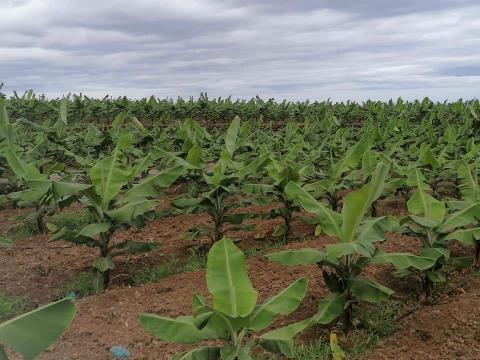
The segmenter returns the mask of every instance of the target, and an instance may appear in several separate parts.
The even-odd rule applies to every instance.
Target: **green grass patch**
[[[197,250],[191,249],[190,251],[190,255],[182,266],[177,256],[173,256],[164,263],[158,265],[146,267],[134,273],[130,278],[131,283],[136,286],[157,281],[161,279],[178,273],[194,271],[205,268],[207,264],[207,255]]]
[[[8,296],[4,293],[0,293],[0,322],[5,321],[19,315],[27,311],[27,302],[26,298],[22,297],[14,297]]]
[[[188,272],[206,268],[207,264],[207,254],[203,252],[199,251],[195,249],[190,249],[190,256],[182,267],[180,272]]]
[[[139,285],[157,281],[161,279],[177,273],[181,270],[178,266],[178,260],[176,257],[172,256],[166,263],[144,268],[138,271],[131,276],[131,280],[132,284],[137,286]]]
[[[37,230],[36,226],[34,222],[27,219],[21,219],[19,220],[23,222],[22,223],[9,229],[7,233],[7,237],[13,241],[17,239],[24,239],[32,236],[36,234],[37,234]],[[18,221],[17,218],[16,221]]]
[[[86,210],[79,210],[81,211],[59,213],[51,217],[48,222],[53,224],[60,229],[65,227],[70,230],[77,230],[85,226],[94,222],[94,219],[90,213]]]
[[[68,282],[63,284],[61,288],[59,293],[59,297],[62,298],[72,295],[73,292],[76,298],[80,298],[85,297],[96,294],[102,290],[101,286],[101,282],[99,282],[98,276],[95,271],[87,271],[77,275],[72,279]]]
[[[318,340],[313,343],[309,344],[303,344],[295,348],[293,359],[298,360],[323,360],[330,359],[331,353],[330,347],[329,343],[321,340]]]
[[[374,335],[381,337],[388,336],[394,334],[399,328],[398,324],[395,322],[395,318],[400,314],[401,306],[398,301],[386,301],[381,303],[377,306],[373,306],[368,308],[364,308],[360,314],[360,323],[358,327]]]

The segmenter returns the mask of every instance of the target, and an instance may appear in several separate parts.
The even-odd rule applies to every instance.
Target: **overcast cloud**
[[[230,0],[95,0],[0,0],[0,82],[4,82],[6,91],[31,89],[52,96],[82,92],[92,96],[123,95],[138,97],[154,95],[158,97],[197,96],[202,92],[208,92],[209,96],[228,96],[248,98],[258,95],[265,98],[354,100],[429,97],[438,100],[478,97],[480,88],[480,4],[478,0],[407,0],[394,2],[383,0],[348,1]]]

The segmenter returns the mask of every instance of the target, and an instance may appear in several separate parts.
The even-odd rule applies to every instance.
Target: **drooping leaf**
[[[210,333],[206,330],[199,330],[194,324],[192,317],[183,316],[175,319],[168,318],[152,314],[141,313],[139,316],[139,322],[146,330],[156,337],[166,341],[170,341],[182,344],[192,344],[210,338]]]
[[[434,261],[430,258],[415,255],[408,253],[387,253],[382,251],[378,251],[375,255],[372,260],[372,264],[391,264],[398,270],[404,270],[409,268],[413,268],[421,270],[425,270],[430,268],[434,265]]]
[[[454,230],[460,227],[465,227],[469,225],[477,223],[480,218],[480,202],[476,202],[471,204],[465,208],[450,215],[448,217],[443,223],[439,225],[437,229],[439,232],[446,233]]]
[[[259,337],[259,345],[261,346],[270,352],[278,354],[282,354],[288,358],[293,356],[293,352],[294,348],[293,339],[297,334],[303,331],[309,327],[312,323],[312,319],[306,319],[271,331],[264,334]]]
[[[307,280],[304,278],[300,278],[276,295],[267,300],[256,308],[250,317],[248,328],[254,330],[261,330],[267,327],[273,320],[276,315],[288,315],[296,309],[306,294],[307,286]]]
[[[342,232],[340,227],[341,221],[341,215],[329,209],[317,201],[307,192],[298,185],[292,182],[291,182],[285,187],[285,191],[289,198],[301,205],[306,211],[316,214],[318,220],[322,226],[322,230],[327,234],[335,237],[342,238]]]
[[[378,303],[386,299],[391,296],[394,292],[390,289],[373,280],[360,277],[356,277],[348,280],[350,288],[353,295],[362,301],[366,301],[372,303]]]
[[[4,151],[4,155],[10,167],[17,177],[21,178],[23,180],[38,180],[44,178],[37,168],[32,164],[26,162],[19,157],[12,148],[8,148]]]
[[[94,223],[92,224],[86,225],[78,234],[77,236],[84,236],[92,238],[95,236],[99,235],[99,234],[107,231],[110,229],[111,225],[107,223]]]
[[[272,253],[265,256],[267,258],[271,261],[285,265],[306,265],[319,263],[321,261],[325,258],[325,253],[316,249],[310,248],[303,248],[301,249],[289,250],[278,252]]]
[[[156,205],[156,200],[140,200],[135,202],[130,202],[123,206],[106,212],[108,216],[121,223],[131,223],[139,216],[143,215],[147,212],[153,210]]]
[[[155,175],[148,177],[139,183],[134,185],[131,189],[126,192],[124,196],[124,201],[129,201],[145,197],[156,197],[159,193],[159,188],[167,188],[171,186],[185,170],[182,166],[176,166],[176,167],[169,169],[163,171],[157,175]]]
[[[73,319],[75,314],[75,307],[74,302],[70,297],[62,300],[49,304],[0,324],[0,342],[9,346],[19,353],[26,360],[33,359],[50,346],[63,332],[69,325]]]
[[[333,293],[320,300],[318,304],[318,310],[312,319],[314,323],[319,324],[325,325],[330,323],[339,316],[343,313],[345,307],[346,301],[345,294],[341,293]]]

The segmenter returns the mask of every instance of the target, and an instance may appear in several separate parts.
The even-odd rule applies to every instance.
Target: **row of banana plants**
[[[140,99],[129,99],[125,97],[113,97],[93,98],[83,94],[71,95],[62,98],[50,99],[43,95],[35,94],[32,89],[20,94],[14,93],[8,99],[10,103],[9,110],[16,117],[23,117],[38,121],[55,117],[60,103],[65,100],[68,104],[68,115],[75,123],[87,121],[112,121],[119,112],[127,112],[144,122],[153,123],[165,123],[189,117],[201,121],[207,121],[213,125],[221,124],[237,115],[248,120],[262,118],[267,121],[285,122],[290,121],[301,121],[308,119],[338,118],[351,123],[372,119],[379,122],[384,122],[392,117],[413,119],[419,121],[431,119],[438,121],[471,116],[471,112],[480,113],[480,104],[478,100],[457,101],[450,103],[436,103],[426,98],[420,101],[404,101],[400,98],[395,101],[382,102],[378,101],[367,101],[363,103],[352,102],[334,103],[330,101],[304,101],[300,102],[265,100],[258,97],[247,100],[227,98],[209,98],[205,92],[197,98],[172,98],[160,99],[153,96]],[[0,97],[8,97],[1,92],[2,84],[0,84]]]
[[[265,351],[291,358],[294,353],[294,337],[314,325],[328,325],[340,317],[347,333],[353,328],[353,307],[360,307],[363,302],[377,304],[391,296],[394,292],[363,273],[368,265],[393,264],[396,276],[405,276],[415,271],[422,275],[427,292],[432,284],[444,280],[441,269],[451,259],[447,242],[455,240],[471,244],[480,229],[468,227],[480,218],[480,203],[466,200],[449,214],[444,203],[427,194],[420,172],[416,171],[417,187],[408,204],[411,214],[404,221],[408,223],[409,229],[416,229],[422,247],[419,254],[401,253],[386,253],[374,245],[385,240],[385,232],[398,230],[400,223],[388,217],[367,218],[367,212],[382,193],[389,168],[381,162],[373,172],[368,183],[345,197],[341,213],[336,212],[313,198],[304,188],[291,180],[285,187],[287,197],[314,215],[323,232],[335,238],[337,242],[325,246],[324,250],[308,248],[275,252],[265,256],[271,261],[290,266],[317,264],[330,294],[318,300],[317,312],[308,318],[265,332],[278,315],[287,316],[296,310],[306,294],[308,284],[305,278],[300,278],[278,293],[261,304],[257,304],[257,293],[248,277],[244,255],[229,238],[223,238],[215,243],[209,251],[206,275],[207,286],[212,300],[211,305],[202,295],[194,294],[192,302],[192,315],[169,318],[154,314],[140,314],[139,319],[141,325],[153,335],[163,340],[183,344],[196,344],[206,340],[222,340],[219,345],[202,346],[176,355],[174,359],[211,359],[234,360],[253,359],[252,353],[258,345]],[[463,261],[455,259],[457,265]]]

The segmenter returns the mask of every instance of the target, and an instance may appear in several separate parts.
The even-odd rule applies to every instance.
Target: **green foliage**
[[[94,218],[91,213],[83,209],[79,211],[69,212],[65,212],[57,214],[48,219],[49,223],[53,224],[57,229],[65,228],[70,230],[74,230],[85,226],[89,224],[94,223]],[[49,225],[47,222],[47,228]]]
[[[12,297],[7,295],[3,293],[0,293],[0,321],[4,321],[14,317],[25,311],[28,301],[23,297]]]
[[[427,192],[430,188],[424,181],[421,172],[417,169],[415,173],[416,185],[416,190],[410,198],[407,204],[410,215],[402,221],[407,225],[407,233],[412,234],[421,241],[422,249],[419,255],[425,264],[415,269],[423,271],[424,290],[427,296],[431,295],[435,283],[447,281],[445,277],[440,270],[451,260],[448,244],[453,241],[458,241],[467,245],[476,245],[476,233],[480,230],[477,226],[480,219],[480,202],[470,201],[456,202],[452,204],[454,208],[448,208],[446,203],[436,199]],[[397,275],[405,276],[409,274],[409,267],[394,261],[393,265],[397,268]],[[474,193],[469,191],[468,195]]]
[[[308,327],[312,321],[308,320],[302,321],[264,333],[256,338],[250,338],[250,333],[264,330],[272,323],[276,315],[288,315],[296,309],[306,293],[307,283],[304,278],[299,279],[275,296],[268,299],[262,304],[256,304],[257,294],[247,275],[244,255],[233,243],[230,239],[224,238],[213,245],[209,252],[206,277],[208,289],[213,299],[213,304],[209,305],[204,298],[197,294],[193,298],[192,304],[193,310],[193,316],[183,316],[173,319],[151,314],[140,314],[139,320],[141,325],[155,336],[167,341],[188,344],[194,344],[206,339],[223,339],[223,345],[197,348],[186,353],[177,355],[176,358],[215,359],[240,359],[251,358],[250,354],[254,346],[258,344],[268,351],[275,353],[280,353],[291,358],[293,354],[293,336]]]
[[[74,276],[71,280],[61,285],[59,293],[59,297],[62,298],[71,295],[73,292],[77,298],[81,298],[93,295],[101,291],[103,284],[99,283],[97,275],[94,271],[87,271]]]
[[[140,228],[144,226],[145,219],[154,213],[156,202],[153,198],[159,194],[159,189],[169,187],[183,172],[182,166],[177,166],[147,177],[131,186],[130,182],[137,174],[137,168],[127,165],[125,152],[132,147],[133,141],[131,134],[119,135],[117,144],[111,155],[97,160],[92,167],[89,174],[91,185],[85,185],[80,191],[83,196],[81,200],[88,210],[94,222],[76,230],[70,230],[66,227],[57,229],[52,241],[63,240],[70,241],[76,244],[81,244],[99,249],[99,257],[95,261],[94,265],[103,279],[103,288],[109,287],[111,272],[114,268],[113,257],[129,253],[137,253],[150,251],[158,246],[154,244],[132,240],[128,240],[111,245],[110,242],[113,235],[118,229],[133,226]]]
[[[173,256],[164,263],[155,266],[147,267],[136,272],[131,276],[131,281],[134,285],[138,286],[139,285],[157,281],[161,279],[180,272],[183,270],[179,266],[178,259]]]
[[[320,324],[328,324],[342,314],[346,332],[352,328],[353,302],[364,301],[376,304],[388,298],[394,292],[374,280],[362,276],[362,272],[368,264],[372,263],[377,253],[374,243],[385,239],[384,232],[392,226],[388,218],[377,218],[369,219],[365,217],[367,211],[371,204],[381,195],[386,177],[388,173],[388,167],[380,162],[372,175],[370,182],[358,190],[350,193],[345,198],[341,215],[336,213],[315,200],[303,189],[295,183],[290,183],[287,187],[287,194],[309,212],[313,212],[323,232],[336,238],[338,243],[326,245],[325,252],[313,249],[288,250],[283,252],[268,254],[267,259],[287,265],[317,264],[321,267],[324,280],[331,294],[319,302],[318,313],[313,317],[313,321]]]
[[[212,244],[220,240],[227,231],[248,230],[252,229],[252,225],[242,225],[243,221],[251,216],[247,213],[232,213],[236,206],[233,197],[240,192],[240,182],[243,177],[256,170],[259,162],[254,162],[248,165],[239,164],[234,161],[234,153],[240,146],[242,142],[240,120],[237,116],[227,129],[223,140],[224,144],[220,149],[220,155],[215,164],[204,163],[202,157],[203,150],[197,145],[190,147],[184,159],[160,150],[160,155],[171,161],[192,171],[197,182],[197,198],[181,198],[173,201],[172,206],[185,212],[195,213],[206,212],[213,222],[213,226],[206,224],[192,229],[184,235],[184,238],[192,240],[199,236],[206,235],[210,237]]]
[[[41,307],[37,309],[9,320],[0,324],[0,343],[8,346],[16,351],[26,360],[35,358],[60,336],[72,321],[75,314],[75,304],[71,298],[67,298]],[[0,344],[0,355],[3,359],[7,359],[7,355]]]
[[[195,248],[193,248],[189,250],[190,254],[185,262],[182,267],[182,272],[197,271],[195,270],[203,269],[207,267],[207,257],[205,253],[194,249]]]
[[[311,344],[303,344],[295,348],[293,359],[298,360],[327,360],[331,358],[331,352],[329,344],[321,340],[318,340]]]

